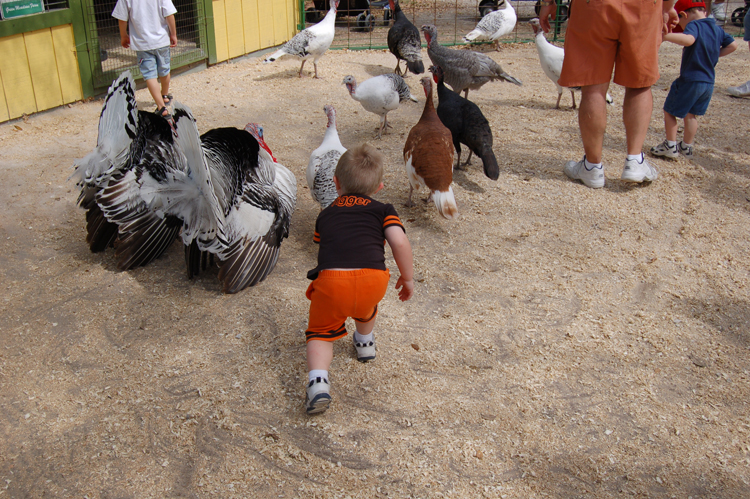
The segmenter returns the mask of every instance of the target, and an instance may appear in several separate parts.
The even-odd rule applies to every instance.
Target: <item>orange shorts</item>
[[[663,21],[663,0],[573,0],[569,22],[565,38],[565,56],[562,71],[558,83],[562,86],[569,87],[601,84],[609,82],[615,69],[613,83],[632,88],[642,88],[652,86],[659,78],[658,57]]]
[[[365,269],[343,271],[331,270],[322,270],[306,291],[307,298],[311,300],[308,328],[306,332],[306,341],[314,340],[333,341],[347,335],[345,321],[349,316],[360,322],[369,322],[376,317],[378,304],[385,295],[390,277],[389,270]]]

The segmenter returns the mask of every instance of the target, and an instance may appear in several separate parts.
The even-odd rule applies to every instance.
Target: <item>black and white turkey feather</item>
[[[313,200],[319,203],[322,209],[328,207],[338,196],[333,178],[339,159],[346,150],[340,141],[336,125],[336,112],[333,106],[325,104],[324,109],[328,120],[325,135],[321,145],[312,152],[306,172],[307,183]]]

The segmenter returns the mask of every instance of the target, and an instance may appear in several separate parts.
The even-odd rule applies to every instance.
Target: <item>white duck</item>
[[[338,197],[333,179],[334,173],[340,157],[346,150],[340,142],[336,126],[336,112],[332,105],[324,105],[324,111],[328,119],[326,132],[323,141],[319,147],[312,152],[306,172],[307,182],[312,198],[321,205],[321,209],[325,209]]]
[[[298,33],[278,50],[262,61],[266,63],[272,62],[283,56],[294,56],[302,59],[302,63],[299,71],[299,77],[302,77],[302,71],[306,61],[312,58],[315,70],[314,78],[318,78],[317,62],[325,53],[332,43],[335,32],[335,23],[337,8],[340,0],[330,0],[330,9],[322,21]]]
[[[547,77],[557,86],[558,92],[558,97],[555,108],[559,110],[559,106],[564,87],[558,84],[563,64],[564,56],[564,49],[551,44],[547,40],[542,29],[538,17],[528,21],[534,31],[537,50],[542,68]],[[572,109],[576,109],[575,95],[574,90],[580,90],[580,87],[571,87],[570,89],[572,100]],[[607,103],[611,104],[614,100],[608,92],[606,98]]]
[[[496,48],[499,52],[499,39],[504,36],[512,32],[515,27],[517,20],[517,15],[509,0],[500,0],[498,3],[499,9],[490,12],[482,18],[474,29],[463,37],[466,42],[481,41],[486,40],[495,41]]]
[[[408,86],[402,77],[394,73],[390,73],[369,78],[358,85],[353,75],[346,76],[343,81],[353,99],[358,100],[364,109],[381,117],[381,124],[378,130],[377,139],[381,138],[382,134],[387,132],[387,113],[398,108],[401,101],[409,99],[417,103],[417,98],[412,95]]]

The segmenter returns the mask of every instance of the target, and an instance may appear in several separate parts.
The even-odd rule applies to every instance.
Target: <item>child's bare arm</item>
[[[682,33],[667,33],[662,35],[662,40],[671,42],[685,47],[693,45],[695,42],[695,36],[689,35]]]
[[[732,43],[725,47],[720,50],[720,52],[719,56],[722,57],[727,55],[735,51],[738,47],[737,41],[733,41]]]
[[[121,41],[121,46],[125,48],[129,48],[130,44],[130,39],[127,31],[128,23],[127,21],[119,20],[118,19],[118,23]]]
[[[388,243],[391,248],[394,258],[401,274],[398,279],[395,286],[399,291],[399,300],[406,301],[412,297],[414,291],[413,274],[413,258],[411,246],[403,230],[397,226],[390,226],[385,229],[385,236]]]
[[[176,24],[174,15],[169,15],[165,19],[169,28],[170,47],[176,47],[177,43]]]

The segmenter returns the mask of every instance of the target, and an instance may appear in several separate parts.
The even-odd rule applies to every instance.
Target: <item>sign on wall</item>
[[[14,18],[43,12],[44,8],[43,0],[0,0],[0,12],[3,20],[4,19]]]

